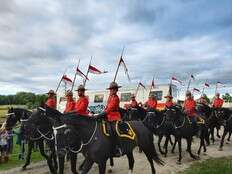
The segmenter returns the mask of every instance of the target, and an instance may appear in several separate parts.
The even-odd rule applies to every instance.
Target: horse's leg
[[[132,152],[128,153],[127,156],[129,165],[129,169],[128,174],[131,174],[133,172],[134,164],[134,157]]]
[[[152,173],[153,174],[157,173],[156,172],[154,166],[152,154],[146,151],[144,151],[145,154],[150,164],[151,169]]]
[[[87,174],[91,168],[94,163],[95,162],[87,158],[85,158],[84,163],[83,161],[82,166],[83,164],[81,174]]]
[[[64,172],[64,165],[65,159],[65,155],[61,154],[58,154],[58,165],[59,163],[58,167],[59,165],[58,170],[59,174],[63,174]]]
[[[199,154],[200,156],[202,146],[204,146],[204,136],[203,138],[201,134],[200,139],[200,145],[197,153],[199,157]]]
[[[191,137],[187,139],[187,150],[189,153],[190,157],[194,158],[192,159],[197,159],[198,157],[192,153],[191,149],[192,141],[192,137]]]
[[[228,132],[225,128],[221,139],[219,150],[220,151],[224,150],[223,149],[224,141],[226,135],[227,135]]]
[[[30,163],[32,150],[33,148],[33,144],[34,142],[30,140],[28,142],[28,149],[26,159],[26,161],[22,168],[22,170],[26,170],[26,168]]]
[[[169,135],[169,140],[171,141],[169,141],[172,147],[173,145],[174,144],[172,140],[171,135]]]
[[[161,143],[163,136],[164,135],[159,135],[158,140],[158,147],[161,154],[165,154],[165,153],[161,148]]]
[[[106,161],[107,160],[103,161],[102,162],[98,164],[99,170],[99,174],[105,174],[106,168]]]
[[[221,138],[220,133],[219,135],[220,126],[218,126],[217,128],[216,126],[217,132],[217,137],[220,138]]]
[[[110,157],[110,165],[108,171],[108,173],[112,173],[114,165],[114,162],[113,157]]]
[[[39,141],[38,144],[40,151],[41,155],[47,160],[47,163],[49,167],[50,171],[52,174],[56,174],[57,173],[52,164],[52,156],[47,156],[45,153],[44,149],[44,145],[43,141]]]
[[[230,132],[228,137],[227,140],[227,141],[231,141],[230,140],[232,132]]]
[[[211,138],[213,145],[215,141],[214,134],[214,127],[211,127],[210,131],[211,135]]]
[[[174,153],[177,142],[177,139],[175,137],[175,141],[173,145],[171,153]]]
[[[166,136],[165,145],[164,143],[165,152],[164,157],[167,157],[168,147],[169,137],[171,136]]]
[[[178,145],[179,153],[179,158],[177,162],[177,164],[181,164],[182,156],[182,149],[181,145],[182,147],[181,142],[181,138],[177,138]]]
[[[76,169],[77,155],[76,153],[70,153],[72,152],[68,153],[69,155],[71,166],[71,170],[73,174],[78,174],[77,170]]]

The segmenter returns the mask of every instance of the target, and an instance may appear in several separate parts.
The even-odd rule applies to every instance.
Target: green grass
[[[23,165],[25,161],[19,160],[18,161],[18,157],[20,146],[15,144],[16,140],[16,138],[14,135],[14,144],[13,153],[9,155],[9,159],[8,163],[6,163],[0,164],[0,171],[2,171],[13,168],[20,166],[22,166]],[[32,152],[32,157],[31,162],[36,162],[44,160],[42,156],[41,156],[39,152]],[[26,150],[27,153],[27,148]],[[25,146],[27,147],[27,145]]]
[[[187,169],[183,172],[179,173],[182,174],[232,174],[232,157],[226,157],[222,158],[219,158],[211,159],[201,162],[197,162],[192,165]]]

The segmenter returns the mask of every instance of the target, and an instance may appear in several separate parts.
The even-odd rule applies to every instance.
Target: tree
[[[232,97],[229,93],[225,93],[225,95],[222,95],[222,97],[225,102],[232,103]]]

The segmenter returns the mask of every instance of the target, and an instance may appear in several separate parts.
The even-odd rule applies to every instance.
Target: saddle
[[[103,121],[102,124],[102,130],[104,135],[108,137],[111,136],[113,136],[113,133],[115,132],[117,136],[121,138],[123,138],[131,140],[135,140],[136,135],[130,124],[126,122],[121,121],[117,121],[113,126],[113,130],[111,128],[111,126],[109,122],[107,122]],[[115,131],[113,132],[111,131],[113,131]]]

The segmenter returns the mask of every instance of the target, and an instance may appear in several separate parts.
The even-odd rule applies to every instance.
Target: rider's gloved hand
[[[93,114],[91,117],[91,118],[96,119],[104,119],[106,116],[107,115],[106,112],[103,112],[99,114]]]

